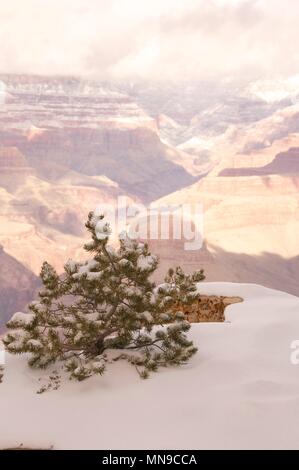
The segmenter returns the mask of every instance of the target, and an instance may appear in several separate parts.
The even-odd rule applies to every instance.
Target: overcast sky
[[[192,79],[252,73],[264,76],[283,76],[299,73],[299,0],[0,0],[0,73],[76,74],[105,78]]]

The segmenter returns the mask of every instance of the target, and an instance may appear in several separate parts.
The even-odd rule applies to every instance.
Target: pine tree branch
[[[117,269],[113,260],[105,245],[103,245],[102,248],[103,251],[109,260],[113,268],[115,273],[118,273]]]
[[[146,348],[152,346],[158,347],[160,349],[164,352],[166,351],[157,344],[158,343],[162,341],[161,339],[156,339],[158,340],[154,340],[151,342],[145,343],[137,345],[136,345],[134,341],[135,346],[130,346],[123,348],[129,350],[130,350]]]

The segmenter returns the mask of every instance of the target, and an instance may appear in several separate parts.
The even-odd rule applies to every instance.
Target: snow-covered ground
[[[7,356],[4,380],[0,387],[0,448],[18,446],[21,442],[25,446],[61,449],[119,449],[130,448],[169,449],[194,448],[199,449],[228,448],[299,448],[299,367],[290,363],[291,343],[299,337],[299,298],[252,284],[212,283],[200,283],[200,291],[204,293],[242,296],[245,302],[228,306],[226,313],[227,323],[194,324],[190,334],[200,350],[188,365],[178,368],[170,368],[160,371],[144,381],[139,378],[133,367],[124,362],[113,363],[103,377],[96,377],[82,383],[66,382],[59,390],[38,394],[40,371],[33,371],[28,368],[23,357]]]

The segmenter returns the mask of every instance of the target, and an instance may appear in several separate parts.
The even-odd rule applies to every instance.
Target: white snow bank
[[[149,380],[141,381],[133,367],[123,362],[114,363],[103,377],[96,377],[82,383],[67,382],[57,391],[52,391],[39,395],[34,392],[42,385],[37,379],[45,372],[29,370],[23,357],[7,355],[4,381],[0,386],[0,447],[16,446],[22,443],[26,446],[43,447],[53,446],[58,449],[191,448],[203,449],[224,448],[299,448],[299,367],[290,363],[290,343],[299,337],[299,298],[255,285],[223,283],[199,283],[200,292],[228,295],[237,295],[245,298],[245,302],[231,305],[226,309],[227,323],[194,324],[190,334],[200,350],[188,365],[178,368],[169,368],[152,375]]]
[[[26,314],[22,312],[17,312],[11,317],[10,322],[17,323],[18,323],[18,326],[22,326],[26,325],[27,326],[31,324],[34,320],[36,315],[27,313]]]

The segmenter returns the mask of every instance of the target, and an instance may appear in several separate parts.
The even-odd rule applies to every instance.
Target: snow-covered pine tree
[[[90,212],[86,226],[92,238],[83,248],[93,255],[87,262],[69,261],[65,266],[65,273],[60,277],[52,266],[46,262],[42,265],[41,276],[43,287],[39,294],[39,300],[31,303],[29,307],[30,313],[16,313],[7,324],[9,330],[3,341],[7,350],[13,354],[29,353],[29,365],[38,368],[45,368],[57,362],[68,371],[70,377],[81,381],[95,374],[102,374],[109,360],[125,359],[134,365],[143,379],[148,376],[149,371],[156,371],[159,366],[178,365],[186,362],[197,350],[185,334],[190,327],[182,312],[174,312],[174,305],[179,301],[186,304],[193,301],[199,295],[195,283],[205,278],[202,270],[191,275],[185,275],[180,268],[170,270],[163,285],[156,287],[150,279],[151,274],[157,269],[158,259],[150,253],[147,245],[131,239],[126,236],[120,236],[119,246],[116,250],[109,244],[110,228],[102,216],[98,216]],[[109,350],[118,350],[114,355],[107,354]]]

